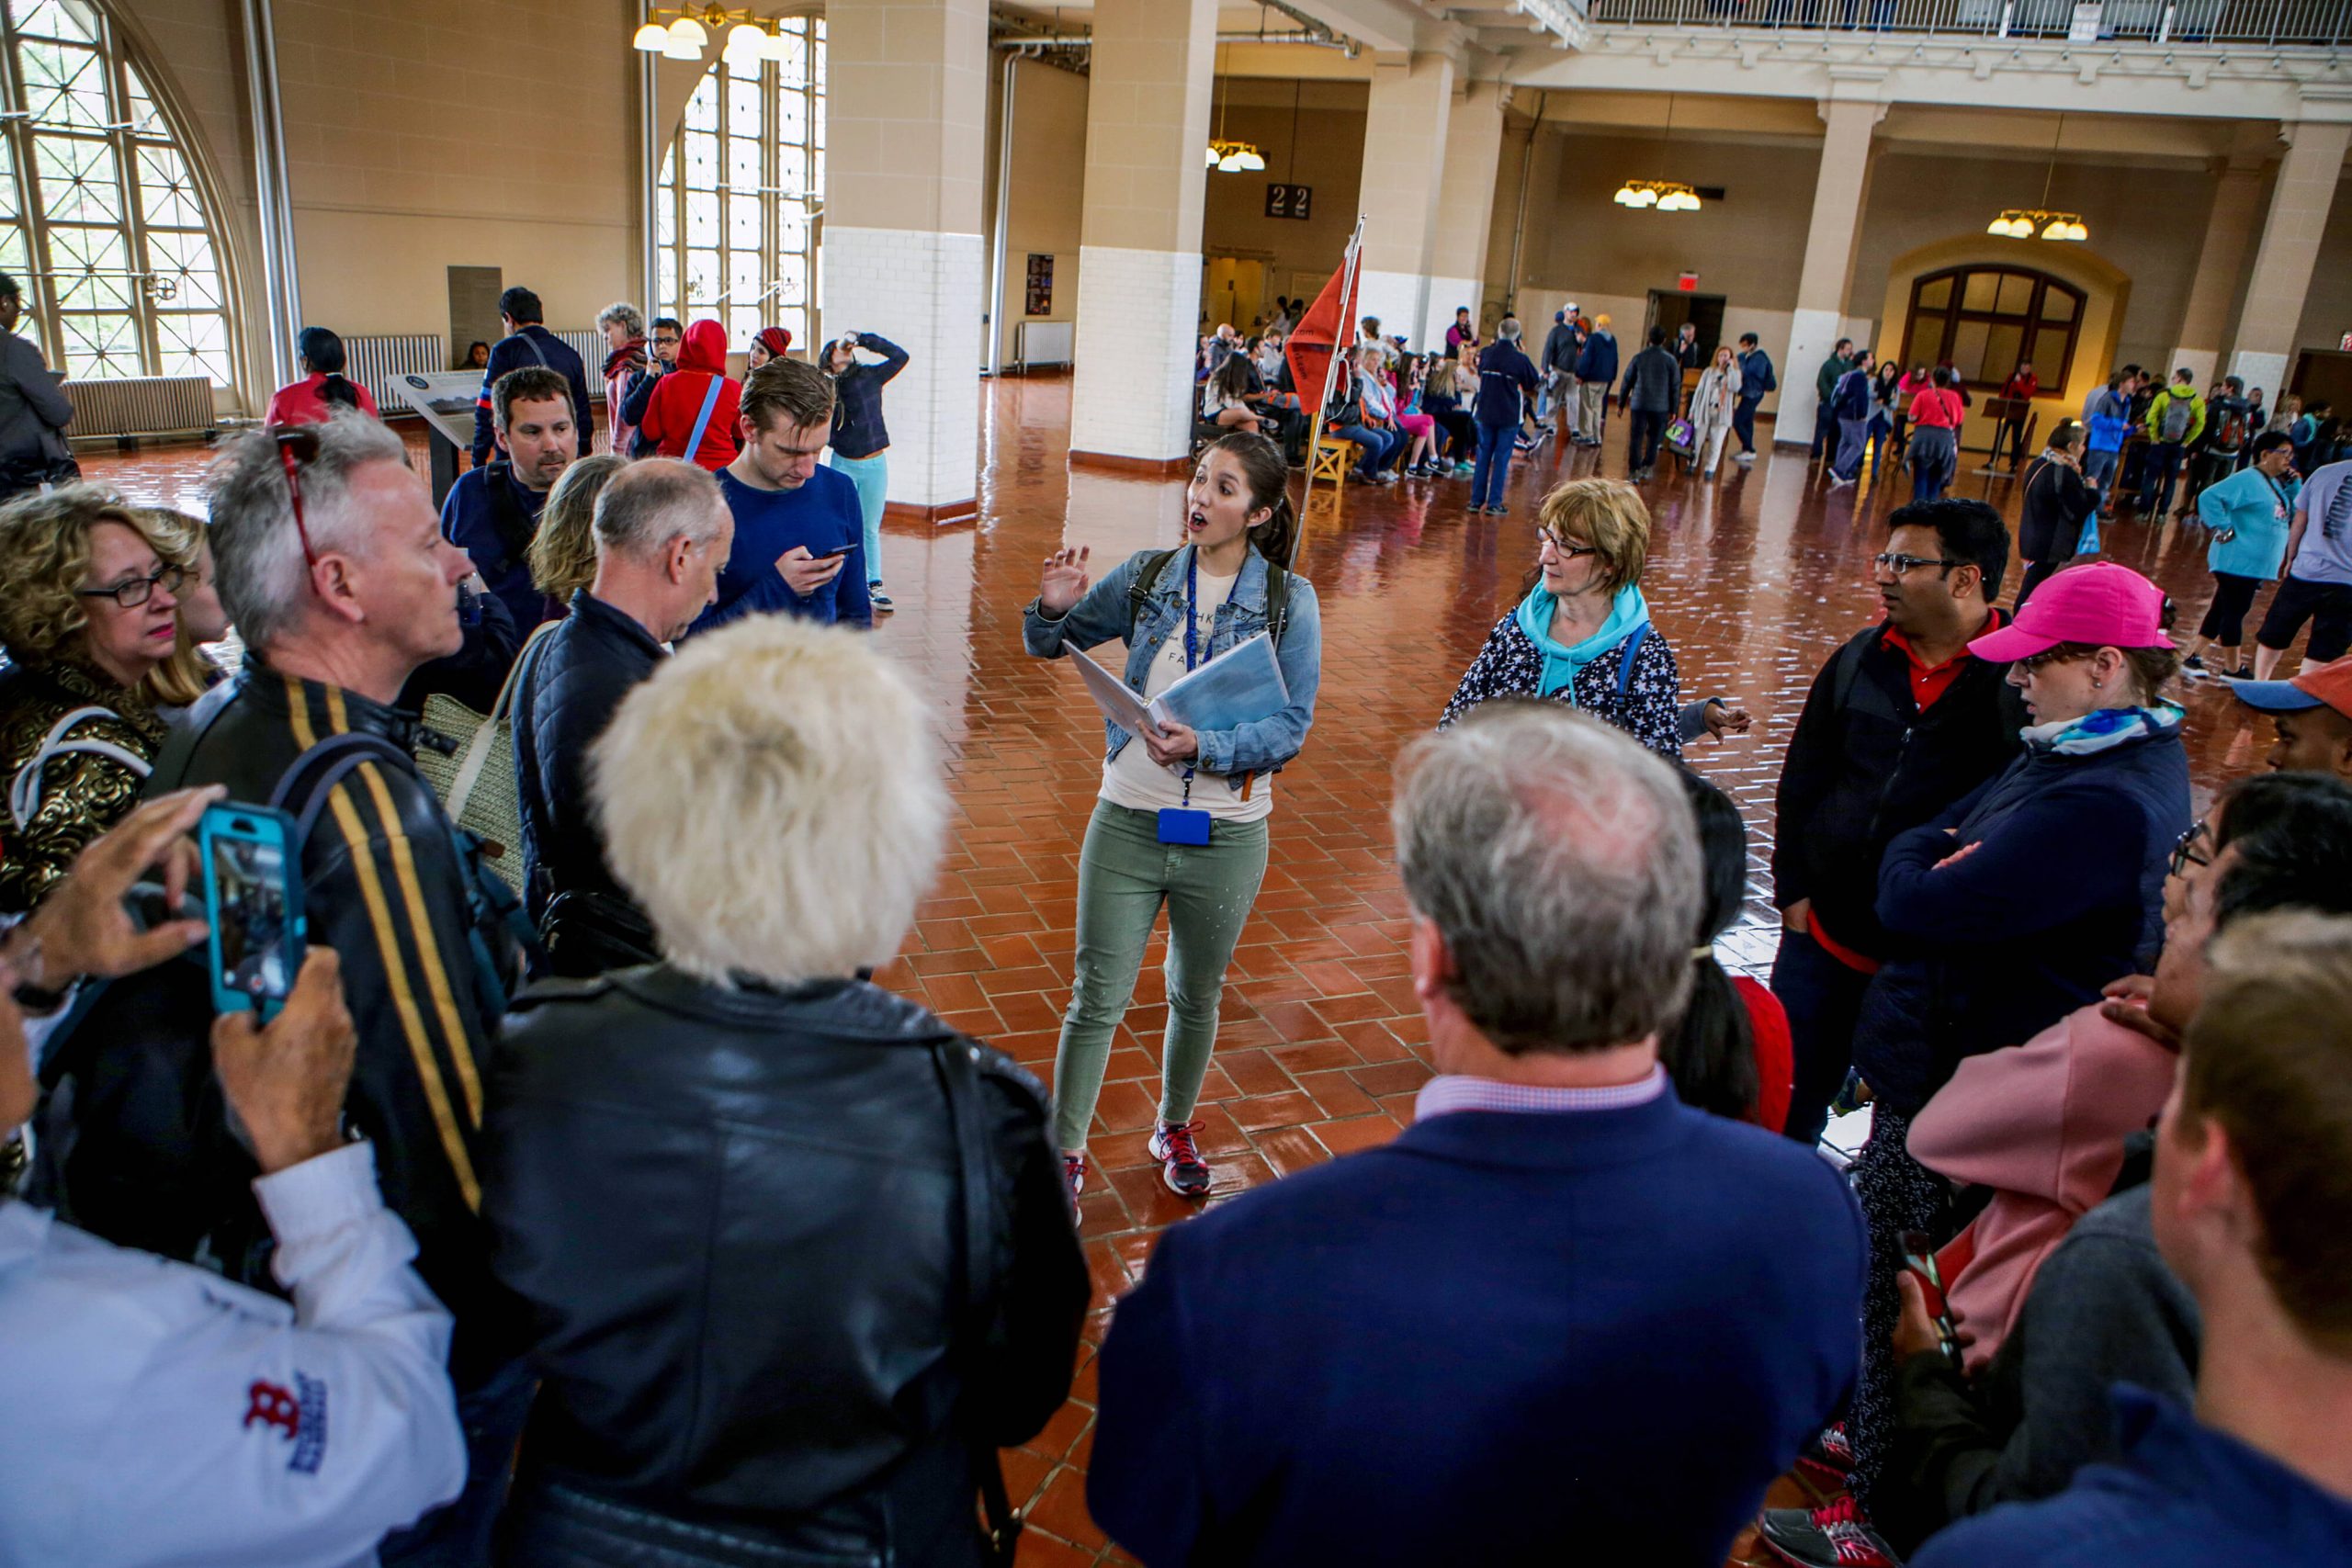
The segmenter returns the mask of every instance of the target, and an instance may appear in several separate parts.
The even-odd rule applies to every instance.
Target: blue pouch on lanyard
[[[1190,807],[1190,795],[1195,770],[1188,764],[1183,774],[1183,807],[1160,809],[1158,814],[1158,840],[1163,844],[1199,847],[1210,844],[1212,818],[1206,810]],[[1187,673],[1195,667],[1198,657],[1197,613],[1197,546],[1187,561],[1185,654]]]

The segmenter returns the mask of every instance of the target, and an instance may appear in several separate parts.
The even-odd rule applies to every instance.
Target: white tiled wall
[[[826,225],[820,259],[827,333],[874,331],[909,352],[910,363],[885,390],[885,414],[891,435],[888,499],[924,506],[971,501],[976,495],[979,448],[979,397],[977,374],[983,352],[980,321],[984,307],[983,251],[979,234]]]
[[[1195,391],[1193,369],[1196,355],[1202,262],[1200,253],[1081,246],[1070,438],[1074,451],[1158,460],[1183,457],[1189,450]]]

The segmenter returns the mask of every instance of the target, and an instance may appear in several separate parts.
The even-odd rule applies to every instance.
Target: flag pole
[[[1361,212],[1344,252],[1340,305],[1340,320],[1334,324],[1332,351],[1326,368],[1324,382],[1311,423],[1306,483],[1299,510],[1299,526],[1293,530],[1291,558],[1285,569],[1293,569],[1304,538],[1306,504],[1311,496],[1315,474],[1315,457],[1319,447],[1325,412],[1330,403],[1342,357],[1352,344],[1352,338],[1345,335],[1353,324],[1354,295],[1364,217]],[[1345,480],[1335,477],[1334,491]]]

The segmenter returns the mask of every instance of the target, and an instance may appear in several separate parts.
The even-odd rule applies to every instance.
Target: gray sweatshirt
[[[0,461],[65,456],[62,437],[53,434],[71,422],[74,410],[59,385],[50,375],[38,344],[15,333],[0,332]]]

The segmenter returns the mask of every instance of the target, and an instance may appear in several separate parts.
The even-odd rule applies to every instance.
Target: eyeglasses
[[[1544,545],[1549,545],[1555,554],[1566,561],[1572,561],[1580,558],[1599,554],[1598,547],[1590,545],[1572,543],[1560,535],[1549,529],[1539,530],[1539,551]]]
[[[303,500],[299,480],[300,467],[317,459],[320,449],[318,432],[311,426],[274,427],[270,433],[283,467],[288,489],[293,518],[306,565],[313,574],[319,560],[307,529]]]
[[[2171,851],[2168,867],[2169,874],[2176,876],[2183,875],[2188,866],[2209,867],[2212,863],[2211,853],[2199,853],[2199,846],[2210,842],[2210,828],[2204,820],[2199,820],[2178,837]]]
[[[2054,664],[2083,657],[2061,645],[2032,655],[2020,658],[2013,661],[2015,667],[2028,675],[2034,674]]]
[[[1924,558],[1902,553],[1889,552],[1879,554],[1873,558],[1874,564],[1900,576],[1924,566],[1934,566],[1947,571],[1970,563],[1944,558]]]
[[[132,609],[147,604],[159,585],[167,592],[176,594],[189,575],[187,568],[167,562],[144,577],[134,577],[107,587],[77,590],[79,596],[112,599],[120,608]]]

